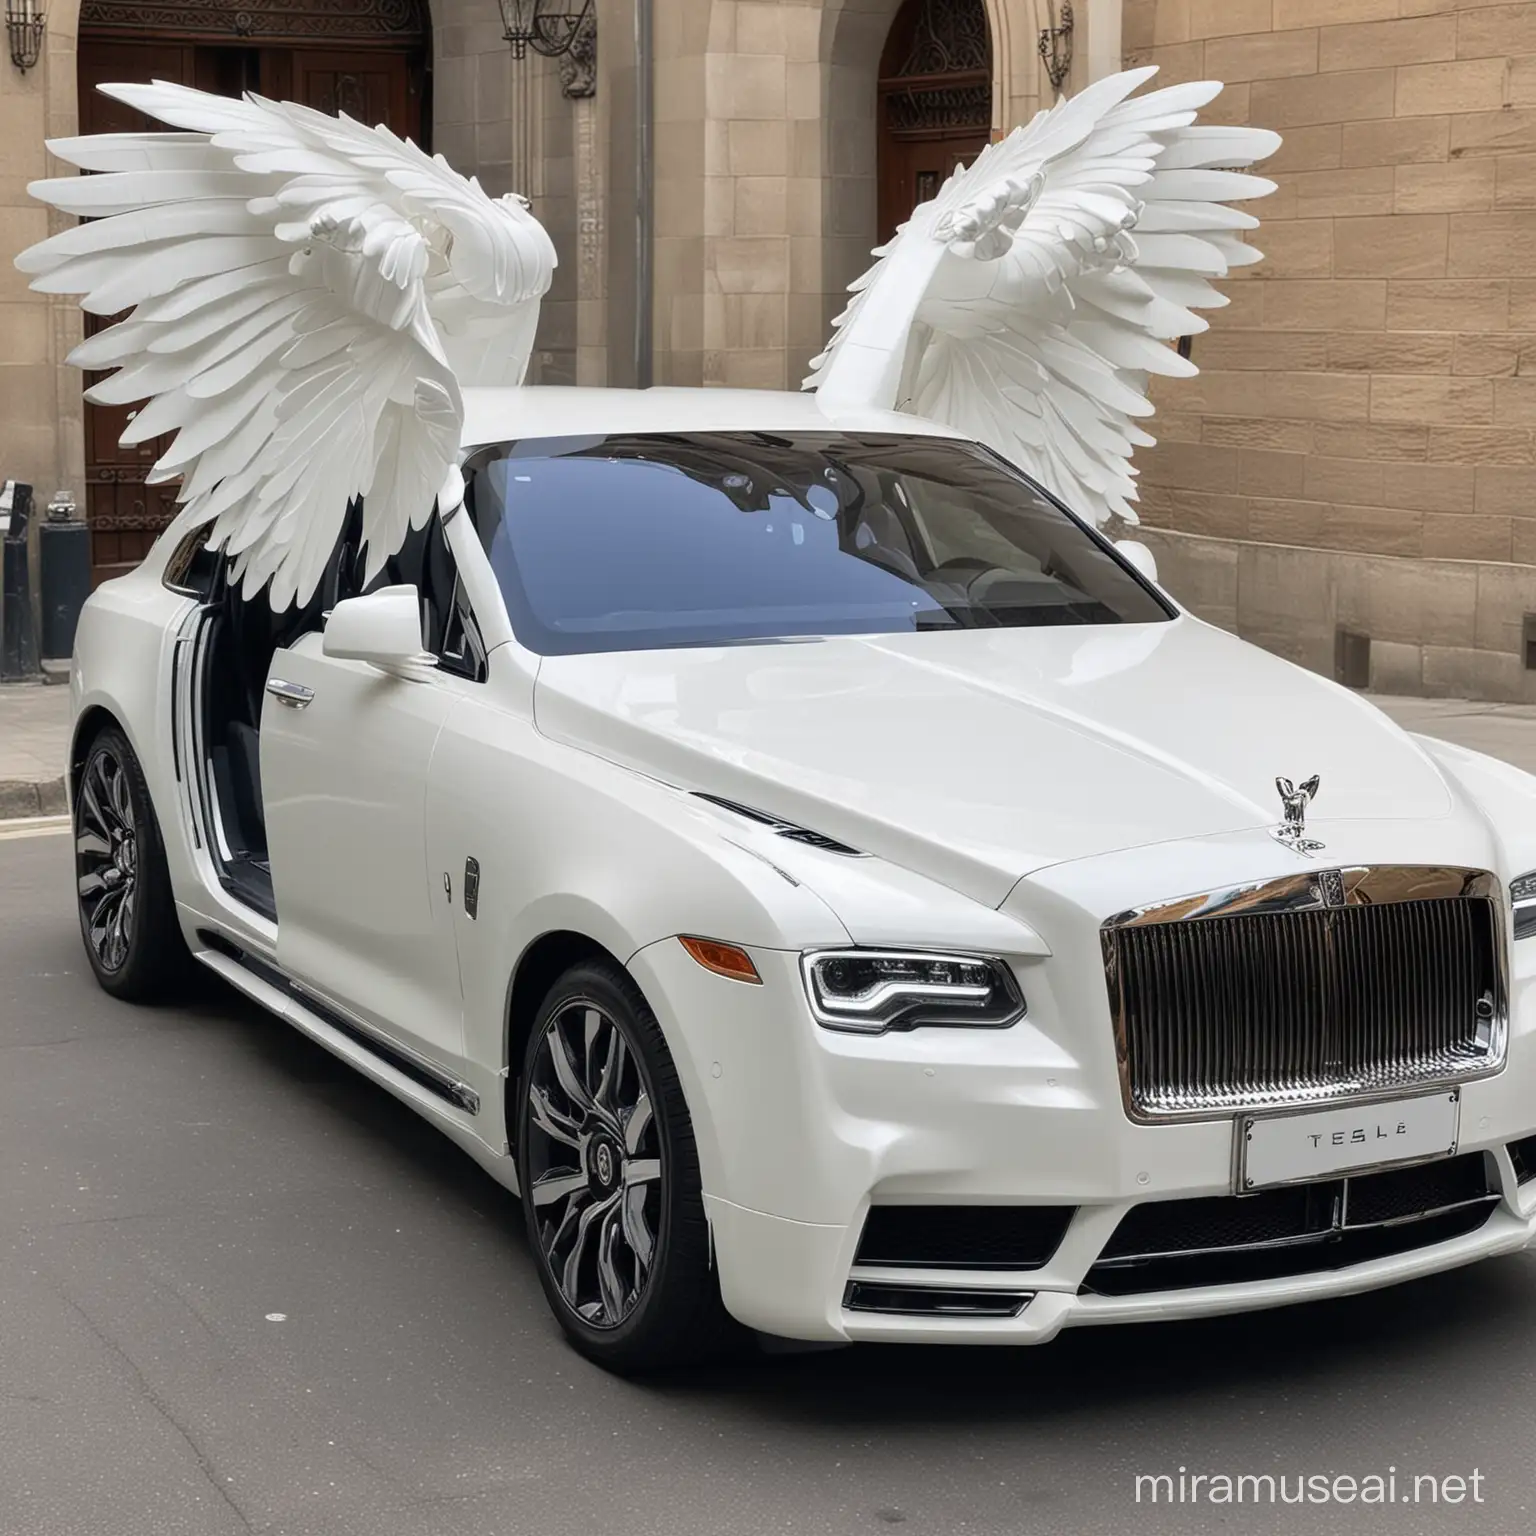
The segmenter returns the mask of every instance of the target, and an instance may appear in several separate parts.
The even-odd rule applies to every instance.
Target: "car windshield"
[[[522,643],[545,655],[776,640],[812,636],[1166,621],[1172,612],[1108,546],[1024,476],[981,447],[949,439],[885,434],[732,432],[529,439],[478,452],[468,463],[469,507]]]

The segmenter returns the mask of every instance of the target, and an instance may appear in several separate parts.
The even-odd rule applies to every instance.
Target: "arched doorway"
[[[95,89],[100,83],[163,80],[231,96],[248,90],[377,123],[422,142],[430,119],[427,104],[430,25],[426,0],[182,0],[146,6],[139,0],[81,0],[78,62],[80,132],[140,131],[160,127]],[[166,440],[123,449],[118,442],[132,408],[84,405],[86,508],[92,539],[93,582],[98,583],[134,567],[175,513],[175,485],[146,486],[145,475],[167,445]],[[87,334],[112,322],[86,317]]]
[[[984,0],[905,0],[891,27],[881,60],[879,91],[878,203],[881,240],[887,240],[918,204],[931,198],[957,165],[969,162],[989,142],[992,124],[992,41]]]

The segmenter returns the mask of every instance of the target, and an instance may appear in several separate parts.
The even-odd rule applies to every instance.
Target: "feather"
[[[207,170],[223,168],[227,161],[209,143],[204,134],[155,133],[146,134],[125,133],[53,139],[48,146],[54,156],[81,169],[94,172],[109,172],[194,169]]]
[[[1153,413],[1145,389],[1149,376],[1188,377],[1199,370],[1166,343],[1207,328],[1193,310],[1227,303],[1211,281],[1261,258],[1239,235],[1258,226],[1252,214],[1225,204],[1265,196],[1275,184],[1241,170],[1273,153],[1280,139],[1265,130],[1200,126],[1194,116],[1222,90],[1215,82],[1195,82],[1134,95],[1156,72],[1149,67],[1100,80],[985,150],[916,211],[859,281],[805,383],[838,408],[906,409],[982,440],[1032,473],[1075,509],[1099,522],[1114,512],[1134,522],[1134,450],[1154,442],[1140,423]]]

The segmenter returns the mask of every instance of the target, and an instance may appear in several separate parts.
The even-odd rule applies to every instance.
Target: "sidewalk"
[[[61,814],[66,808],[63,776],[68,748],[70,717],[70,691],[67,686],[35,684],[0,684],[0,819]]]
[[[1381,696],[1367,696],[1408,731],[1435,737],[1503,760],[1536,775],[1536,705],[1510,704]]]
[[[0,819],[63,813],[65,809],[63,775],[69,735],[69,689],[63,685],[0,685]],[[1375,696],[1372,700],[1407,729],[1441,738],[1500,758],[1536,774],[1536,706]]]

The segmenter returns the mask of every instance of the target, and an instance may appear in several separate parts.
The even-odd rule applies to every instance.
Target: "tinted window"
[[[170,555],[163,573],[163,586],[174,592],[208,601],[213,593],[223,562],[222,554],[207,548],[211,528],[204,523],[185,534]]]
[[[753,433],[539,439],[481,452],[470,464],[470,507],[520,639],[536,653],[561,654],[819,635],[1164,621],[1170,611],[1106,545],[1028,480],[982,449],[945,439],[826,433],[786,436]]]

